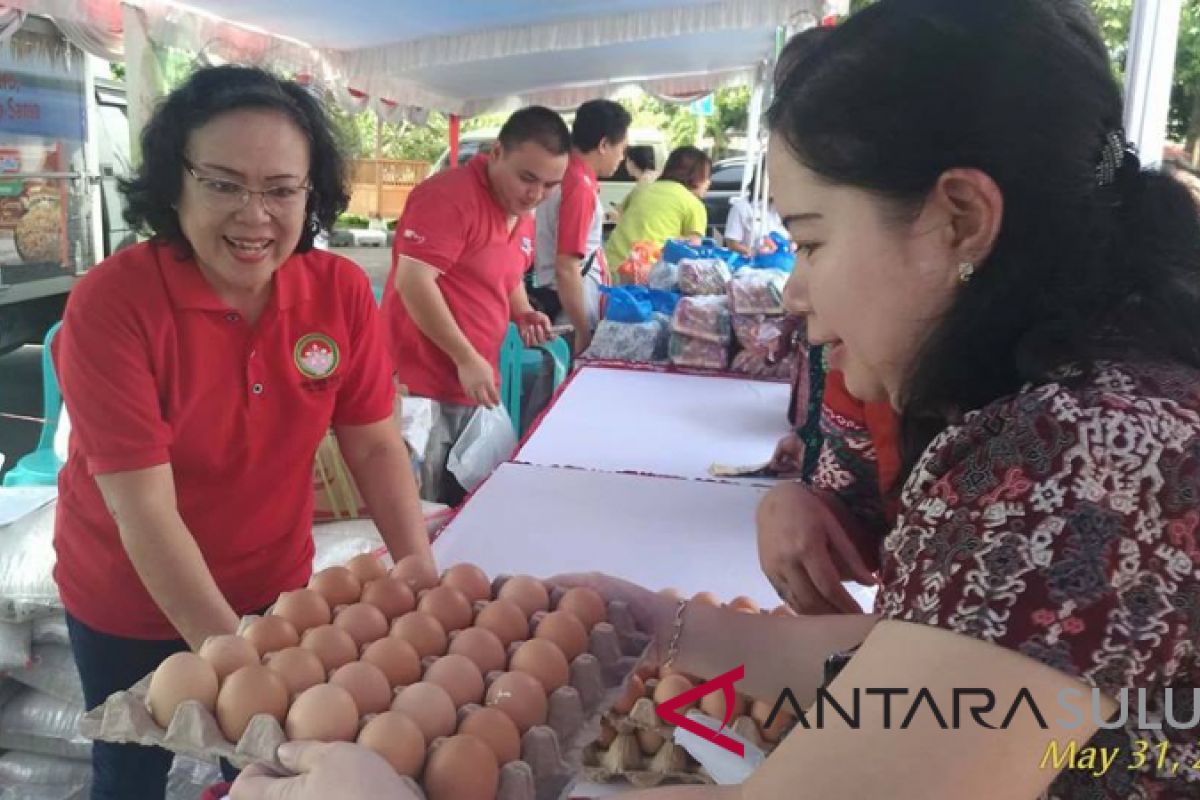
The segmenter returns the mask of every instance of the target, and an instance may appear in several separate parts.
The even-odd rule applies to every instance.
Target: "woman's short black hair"
[[[1122,98],[1091,12],[1078,0],[884,0],[858,13],[806,51],[786,71],[768,118],[775,137],[805,166],[831,184],[861,188],[885,200],[895,220],[911,221],[946,170],[973,167],[994,179],[1004,198],[1003,223],[993,248],[932,329],[901,389],[905,462],[910,469],[933,436],[960,415],[1018,391],[1024,383],[1048,381],[1066,363],[1087,367],[1102,359],[1154,359],[1200,366],[1200,222],[1184,187],[1164,174],[1140,170],[1135,157],[1115,152],[1116,180],[1101,179],[1099,167],[1108,141],[1122,141]]]
[[[160,102],[141,134],[141,163],[135,176],[120,185],[127,202],[126,219],[134,229],[148,231],[157,239],[190,251],[175,209],[181,193],[187,145],[191,133],[221,114],[244,109],[273,110],[286,115],[303,133],[311,149],[308,179],[312,187],[297,252],[308,252],[319,229],[330,229],[349,203],[346,166],[323,108],[318,99],[298,83],[278,78],[261,69],[238,66],[219,66],[199,69]]]
[[[694,190],[710,179],[712,171],[712,162],[710,157],[700,149],[692,146],[681,146],[671,152],[658,180],[674,181]]]
[[[650,145],[632,145],[626,148],[626,158],[635,166],[640,170],[644,172],[651,171],[656,168],[656,159],[654,148]]]

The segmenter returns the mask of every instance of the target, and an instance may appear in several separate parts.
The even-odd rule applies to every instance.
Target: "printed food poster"
[[[0,142],[0,265],[41,264],[67,265],[68,261],[66,234],[66,198],[62,181],[20,177],[16,176],[60,171],[58,151],[35,146],[19,148],[5,147]]]

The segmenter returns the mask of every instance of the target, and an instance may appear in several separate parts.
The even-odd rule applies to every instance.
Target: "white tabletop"
[[[715,462],[731,466],[745,466],[764,463],[771,457],[776,443],[789,429],[786,417],[791,388],[785,384],[711,376],[698,376],[585,366],[578,372],[515,459],[520,462],[545,466],[563,466],[612,472],[627,472],[697,479],[710,478],[709,467]]]

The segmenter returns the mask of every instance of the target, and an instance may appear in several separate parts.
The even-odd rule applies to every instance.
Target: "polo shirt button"
[[[229,312],[226,316],[227,321],[232,322],[237,322],[239,319],[239,315],[233,312]]]
[[[261,395],[264,390],[264,385],[260,383],[256,383],[252,385],[252,390],[255,395]]]

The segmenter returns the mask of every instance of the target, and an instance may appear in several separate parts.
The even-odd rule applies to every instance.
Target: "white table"
[[[578,372],[515,459],[519,462],[544,466],[561,466],[609,472],[625,472],[695,479],[710,479],[709,468],[715,461],[732,467],[759,464],[768,461],[779,438],[788,432],[786,415],[791,389],[786,384],[713,376],[698,376],[585,366]],[[758,485],[771,485],[771,481],[741,481]]]

